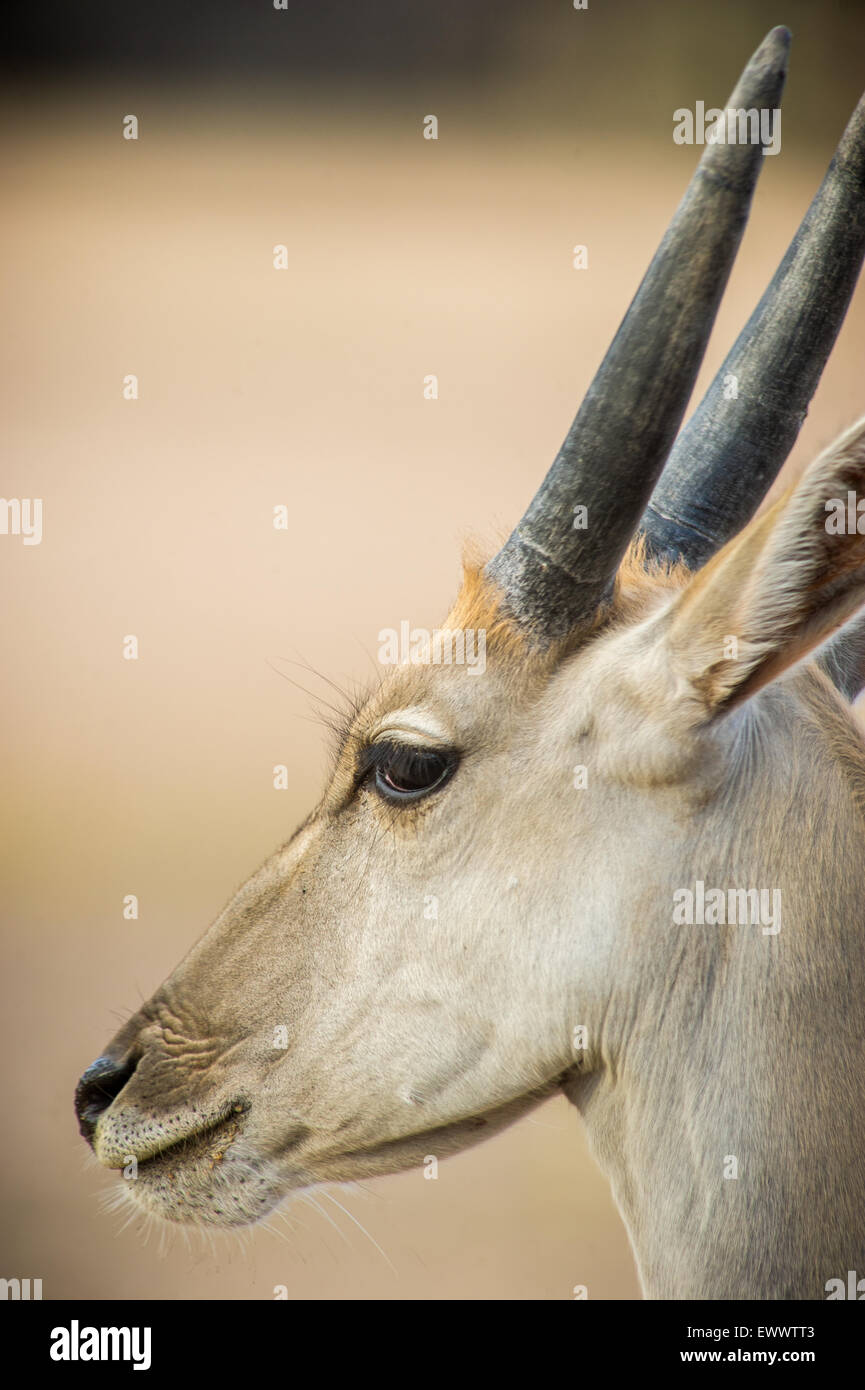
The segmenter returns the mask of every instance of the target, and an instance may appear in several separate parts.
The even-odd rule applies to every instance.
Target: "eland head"
[[[345,723],[329,784],[316,810],[235,896],[215,923],[83,1075],[75,1098],[82,1131],[102,1164],[117,1170],[136,1160],[133,1201],[170,1221],[229,1227],[258,1221],[294,1189],[400,1170],[483,1140],[560,1090],[580,1109],[627,1226],[648,1297],[822,1297],[827,1280],[865,1264],[865,747],[848,705],[865,681],[865,536],[850,494],[865,493],[865,421],[850,430],[774,506],[752,519],[794,442],[843,319],[865,250],[865,103],[858,106],[811,207],[764,296],[687,428],[679,430],[744,226],[763,157],[761,143],[710,143],[553,465],[508,541],[488,563],[469,569],[444,631],[484,633],[486,669],[416,658],[394,668]],[[728,102],[730,109],[778,109],[790,36],[776,28],[756,51]]]

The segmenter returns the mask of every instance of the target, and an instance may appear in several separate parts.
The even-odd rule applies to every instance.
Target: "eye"
[[[381,742],[368,749],[365,758],[365,775],[374,781],[375,789],[383,798],[393,803],[404,803],[417,800],[439,788],[449,779],[456,767],[457,759],[453,752],[394,742]]]

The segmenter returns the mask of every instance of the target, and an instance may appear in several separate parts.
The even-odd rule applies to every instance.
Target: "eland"
[[[255,875],[80,1079],[75,1102],[82,1132],[106,1168],[138,1167],[128,1192],[138,1208],[171,1221],[229,1228],[257,1222],[294,1190],[399,1171],[484,1140],[558,1092],[577,1106],[628,1231],[646,1298],[819,1298],[851,1269],[865,1273],[865,744],[850,708],[865,679],[865,515],[865,419],[846,432],[769,508],[756,513],[797,436],[855,287],[865,245],[865,105],[862,101],[770,286],[687,426],[681,424],[749,211],[765,142],[711,140],[552,467],[508,540],[488,562],[470,565],[443,630],[485,634],[484,672],[411,653],[345,721],[332,775],[317,809]],[[791,36],[772,30],[746,66],[726,109],[777,112]]]

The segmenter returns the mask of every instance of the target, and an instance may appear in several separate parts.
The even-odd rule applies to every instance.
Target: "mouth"
[[[226,1152],[242,1132],[244,1116],[251,1109],[248,1103],[237,1102],[233,1104],[228,1112],[190,1134],[136,1164],[138,1176],[152,1177],[160,1176],[169,1181],[175,1181],[191,1168],[204,1167],[212,1171],[225,1157]]]
[[[130,1197],[143,1210],[173,1223],[230,1226],[247,1225],[261,1219],[275,1205],[274,1181],[269,1164],[260,1160],[249,1145],[243,1142],[244,1125],[250,1108],[249,1103],[236,1102],[225,1115],[145,1159],[130,1162],[122,1171]]]
[[[473,1116],[389,1140],[344,1149],[326,1140],[306,1123],[296,1123],[275,1149],[269,1143],[263,1152],[248,1121],[250,1102],[235,1102],[206,1125],[123,1170],[130,1197],[140,1209],[174,1224],[205,1225],[225,1228],[252,1225],[266,1217],[290,1192],[325,1182],[342,1182],[378,1176],[420,1166],[431,1152],[441,1159],[492,1135],[551,1093],[553,1082],[525,1096],[519,1097],[481,1116]]]

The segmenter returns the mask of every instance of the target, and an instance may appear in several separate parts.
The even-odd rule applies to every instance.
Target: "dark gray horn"
[[[794,444],[845,315],[865,253],[865,97],[852,116],[825,177],[768,288],[689,423],[679,436],[641,523],[650,557],[683,560],[695,570],[742,528],[757,509]]]
[[[507,609],[539,644],[555,639],[592,616],[611,591],[614,577],[678,430],[746,222],[756,179],[764,161],[761,143],[718,143],[708,144],[683,199],[599,369],[557,457],[521,521],[486,570],[504,591]],[[728,102],[727,109],[777,110],[786,73],[790,33],[780,26],[772,30],[750,60]],[[575,527],[575,508],[586,507],[586,529]]]

